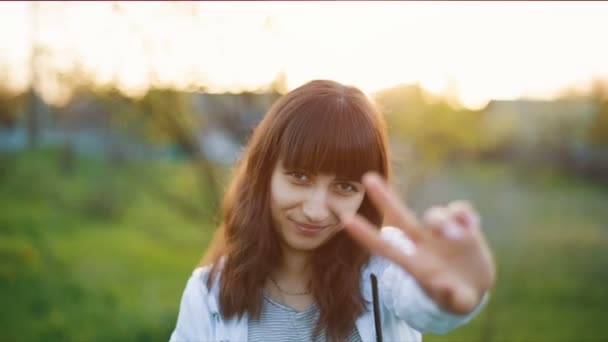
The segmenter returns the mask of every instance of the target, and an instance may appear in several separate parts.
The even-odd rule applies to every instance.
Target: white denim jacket
[[[454,315],[443,310],[428,297],[413,277],[399,266],[381,257],[373,256],[364,268],[361,279],[364,299],[369,303],[365,311],[355,322],[362,341],[375,341],[376,337],[374,317],[372,307],[372,294],[370,274],[375,274],[378,279],[378,288],[380,304],[380,317],[383,341],[422,341],[421,333],[443,334],[467,322],[478,313],[487,301],[489,293],[485,294],[482,302],[472,313],[465,315]],[[209,292],[205,284],[211,266],[195,268],[187,284],[182,298],[176,326],[169,341],[247,341],[248,333],[248,318],[246,314],[239,318],[234,317],[229,319],[222,318],[219,308],[219,283],[217,279]],[[386,227],[381,230],[383,238],[398,246],[407,253],[411,253],[415,248],[412,243],[399,229]]]

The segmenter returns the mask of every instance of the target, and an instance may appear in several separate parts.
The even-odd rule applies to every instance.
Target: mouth
[[[327,228],[331,226],[329,225],[314,225],[302,223],[291,219],[290,220],[294,225],[297,230],[304,235],[306,235],[313,236],[318,234]]]

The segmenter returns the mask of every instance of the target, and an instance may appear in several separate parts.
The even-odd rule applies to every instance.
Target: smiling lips
[[[297,230],[306,235],[315,235],[319,233],[326,228],[330,226],[331,225],[323,225],[323,226],[307,224],[299,222],[294,220],[290,220],[294,225],[297,229]]]

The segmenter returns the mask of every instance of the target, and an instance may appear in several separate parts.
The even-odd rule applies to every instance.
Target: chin
[[[287,245],[291,248],[295,250],[302,251],[313,251],[319,248],[329,241],[333,237],[340,231],[334,228],[326,228],[331,231],[324,232],[320,232],[318,236],[308,236],[300,234],[296,232],[290,232],[284,236],[284,240]]]

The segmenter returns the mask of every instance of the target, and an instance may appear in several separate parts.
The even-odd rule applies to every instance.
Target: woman
[[[171,337],[171,341],[325,341],[367,341],[379,339],[406,341],[420,341],[423,332],[444,333],[468,321],[480,309],[495,278],[494,263],[480,229],[478,215],[470,205],[461,201],[428,210],[421,225],[408,208],[391,193],[386,183],[391,173],[386,128],[383,118],[360,90],[331,81],[312,81],[290,92],[277,101],[254,131],[224,199],[222,222],[202,266],[194,271],[184,291],[176,327]],[[396,227],[377,228],[389,221]]]

